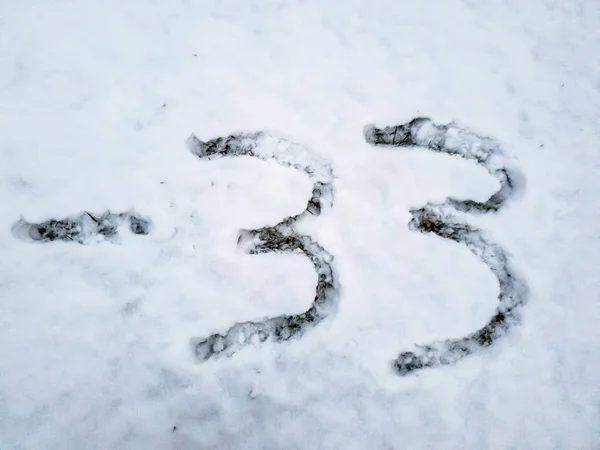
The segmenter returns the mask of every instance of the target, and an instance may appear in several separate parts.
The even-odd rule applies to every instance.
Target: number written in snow
[[[400,353],[392,365],[398,374],[405,375],[423,368],[451,364],[492,344],[519,321],[519,308],[525,303],[528,293],[526,284],[511,266],[507,252],[484,233],[463,221],[465,213],[482,214],[497,212],[524,187],[523,178],[497,143],[454,124],[438,125],[426,118],[417,118],[405,124],[380,128],[366,126],[364,133],[366,141],[372,145],[398,147],[406,149],[420,147],[465,158],[482,166],[500,182],[500,189],[483,202],[450,198],[442,203],[429,203],[413,210],[409,228],[424,233],[429,233],[464,244],[490,268],[499,281],[499,302],[494,314],[485,326],[461,338],[419,345],[413,350]],[[195,354],[200,361],[231,354],[253,342],[260,343],[269,339],[278,342],[299,337],[335,312],[339,296],[339,287],[332,257],[315,239],[297,232],[296,225],[299,220],[320,214],[333,204],[333,171],[328,163],[301,145],[261,132],[247,134],[237,134],[203,142],[193,135],[187,141],[188,149],[199,158],[208,160],[223,157],[250,156],[265,160],[271,159],[284,166],[292,167],[307,174],[313,183],[312,195],[303,211],[273,226],[241,231],[237,242],[252,254],[275,252],[294,252],[306,255],[312,263],[318,275],[315,297],[309,309],[301,314],[279,316],[263,320],[236,323],[226,331],[203,338],[192,339]],[[101,214],[85,213],[61,220],[51,220],[38,224],[26,222],[22,218],[12,229],[17,238],[42,242],[61,240],[85,243],[100,237],[118,243],[118,232],[127,222],[132,233],[144,235],[150,233],[152,221],[133,212],[116,213],[108,212]]]

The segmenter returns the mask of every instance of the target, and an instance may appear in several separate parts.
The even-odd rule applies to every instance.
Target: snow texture
[[[596,450],[600,448],[600,186],[600,2],[592,0],[403,0],[216,0],[188,1],[55,0],[51,1],[0,1],[0,450],[158,449],[383,449]]]

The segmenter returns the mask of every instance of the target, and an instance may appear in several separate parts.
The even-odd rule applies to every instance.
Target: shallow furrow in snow
[[[71,241],[85,244],[97,237],[103,237],[110,242],[118,240],[119,229],[127,222],[132,233],[140,235],[147,235],[150,231],[152,220],[133,212],[116,213],[109,211],[97,215],[86,211],[78,215],[61,219],[52,219],[39,223],[31,223],[22,218],[14,224],[11,231],[16,238],[27,241],[49,242],[56,241]]]

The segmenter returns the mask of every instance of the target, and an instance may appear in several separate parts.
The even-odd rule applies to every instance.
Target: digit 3
[[[376,146],[413,147],[422,147],[441,153],[459,156],[482,166],[500,182],[500,189],[485,201],[461,200],[449,197],[442,203],[428,203],[422,207],[411,210],[412,218],[408,225],[411,230],[435,234],[443,238],[462,243],[486,264],[498,279],[500,290],[498,298],[499,302],[494,314],[485,326],[459,339],[452,339],[417,346],[416,350],[401,353],[392,364],[398,374],[405,375],[419,369],[454,363],[484,347],[490,346],[507,332],[511,326],[519,322],[519,309],[526,302],[528,295],[527,285],[510,264],[507,252],[498,244],[492,241],[485,233],[461,220],[457,213],[471,213],[476,214],[497,212],[511,199],[517,196],[524,188],[524,178],[511,162],[499,145],[490,138],[480,136],[453,123],[446,125],[437,125],[428,118],[417,118],[407,123],[396,126],[389,126],[382,129],[369,125],[364,128],[365,141]]]
[[[339,293],[338,281],[332,265],[333,257],[319,243],[309,236],[300,234],[294,227],[299,220],[312,216],[319,216],[324,209],[332,206],[333,196],[333,172],[329,164],[306,148],[292,142],[262,132],[245,134],[237,134],[202,142],[192,134],[187,142],[188,149],[199,158],[208,160],[224,157],[249,156],[265,160],[271,159],[284,166],[294,168],[307,174],[313,182],[313,191],[305,209],[298,215],[286,218],[276,225],[253,230],[241,230],[237,245],[243,246],[251,254],[268,253],[272,252],[285,253],[300,252],[310,259],[318,275],[315,298],[309,309],[301,314],[279,316],[262,320],[236,323],[224,333],[215,333],[205,338],[192,338],[192,345],[196,356],[202,361],[221,355],[230,355],[253,342],[263,342],[269,339],[278,342],[298,337],[321,322],[336,310]]]

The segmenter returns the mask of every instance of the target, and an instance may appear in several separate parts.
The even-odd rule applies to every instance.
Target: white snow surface
[[[0,1],[0,449],[600,449],[600,3],[593,0],[433,0],[288,0],[241,1],[229,0],[50,0]],[[415,345],[465,335],[484,325],[497,306],[498,280],[465,246],[408,229],[409,209],[449,197],[485,200],[499,186],[482,167],[461,159],[424,150],[384,149],[366,144],[361,133],[365,124],[396,125],[424,115],[441,124],[453,120],[502,143],[526,178],[526,192],[500,213],[467,217],[503,246],[531,289],[520,324],[492,346],[451,366],[426,369],[402,378],[391,370],[391,360]],[[341,287],[338,311],[299,339],[248,347],[232,356],[198,363],[189,340],[227,330],[233,323],[305,311],[313,300],[316,274],[305,256],[284,254],[248,255],[236,245],[239,230],[272,225],[305,209],[313,185],[303,172],[247,157],[202,161],[186,150],[185,141],[192,132],[204,141],[233,133],[265,130],[292,139],[326,159],[335,171],[333,208],[302,223],[302,228],[333,255]],[[37,222],[104,210],[137,212],[153,219],[152,231],[146,236],[123,233],[119,242],[23,242],[10,233],[18,219]]]

